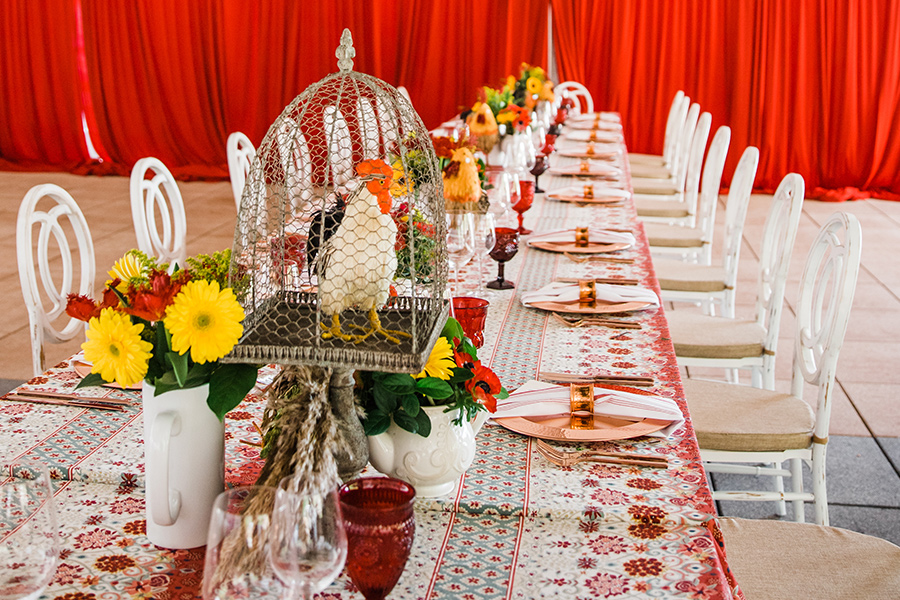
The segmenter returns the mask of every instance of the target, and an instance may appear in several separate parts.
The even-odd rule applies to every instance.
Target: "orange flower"
[[[150,275],[150,289],[135,289],[131,301],[131,306],[125,309],[127,313],[151,322],[161,320],[165,315],[167,307],[171,304],[174,297],[181,290],[181,283],[173,282],[169,274],[163,271],[153,271]]]
[[[494,395],[500,392],[502,387],[499,379],[491,369],[481,364],[478,360],[474,365],[473,376],[465,385],[467,390],[471,393],[474,399],[486,407],[489,412],[497,412],[496,399]]]
[[[101,310],[99,306],[91,299],[86,296],[82,295],[69,294],[66,309],[66,314],[75,319],[87,322],[92,318],[99,317]]]

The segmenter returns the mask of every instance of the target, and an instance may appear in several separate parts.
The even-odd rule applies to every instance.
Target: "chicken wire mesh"
[[[230,280],[246,313],[243,337],[224,361],[319,365],[398,372],[420,372],[447,318],[448,306],[443,296],[447,280],[446,227],[441,171],[427,130],[412,106],[391,84],[352,70],[353,47],[346,29],[336,54],[340,70],[311,85],[286,107],[263,139],[245,183],[234,240]]]

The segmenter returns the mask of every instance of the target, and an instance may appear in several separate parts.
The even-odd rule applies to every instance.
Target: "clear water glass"
[[[494,214],[488,213],[475,215],[476,225],[475,224],[476,236],[476,251],[478,262],[478,289],[483,291],[484,283],[484,269],[485,259],[493,249],[496,243],[496,233],[497,221]]]
[[[468,212],[447,213],[447,244],[448,260],[454,275],[454,283],[452,295],[457,295],[459,288],[459,269],[466,265],[475,255],[476,245],[475,227],[473,214]]]

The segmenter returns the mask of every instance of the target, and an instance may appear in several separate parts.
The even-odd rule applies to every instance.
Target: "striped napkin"
[[[603,302],[615,303],[634,302],[647,302],[657,306],[661,303],[655,292],[649,289],[637,286],[625,286],[610,284],[595,283],[595,298]],[[538,290],[522,293],[520,299],[523,305],[528,307],[537,302],[545,302],[568,303],[579,302],[580,288],[577,283],[553,282]]]
[[[595,228],[589,228],[588,233],[589,241],[604,244],[614,244],[625,243],[631,245],[635,244],[636,240],[633,234],[629,232],[616,232]],[[575,229],[561,229],[544,232],[531,234],[527,241],[529,247],[534,242],[551,242],[576,243],[575,233]]]

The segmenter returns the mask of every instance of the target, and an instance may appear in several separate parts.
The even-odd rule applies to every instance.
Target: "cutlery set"
[[[19,389],[3,396],[2,399],[7,400],[55,405],[72,406],[83,408],[94,408],[108,410],[123,411],[124,407],[130,405],[131,401],[127,399],[111,398],[107,397],[101,398],[95,398],[70,394]]]
[[[639,323],[628,321],[601,318],[592,316],[586,317],[569,317],[553,312],[552,315],[563,324],[569,327],[599,326],[617,329],[641,329],[642,327]]]
[[[616,452],[592,450],[565,451],[554,447],[540,439],[536,439],[536,447],[539,453],[550,462],[558,466],[567,467],[586,462],[592,462],[617,465],[650,467],[655,468],[668,468],[668,460],[663,457],[645,454],[625,452]]]

